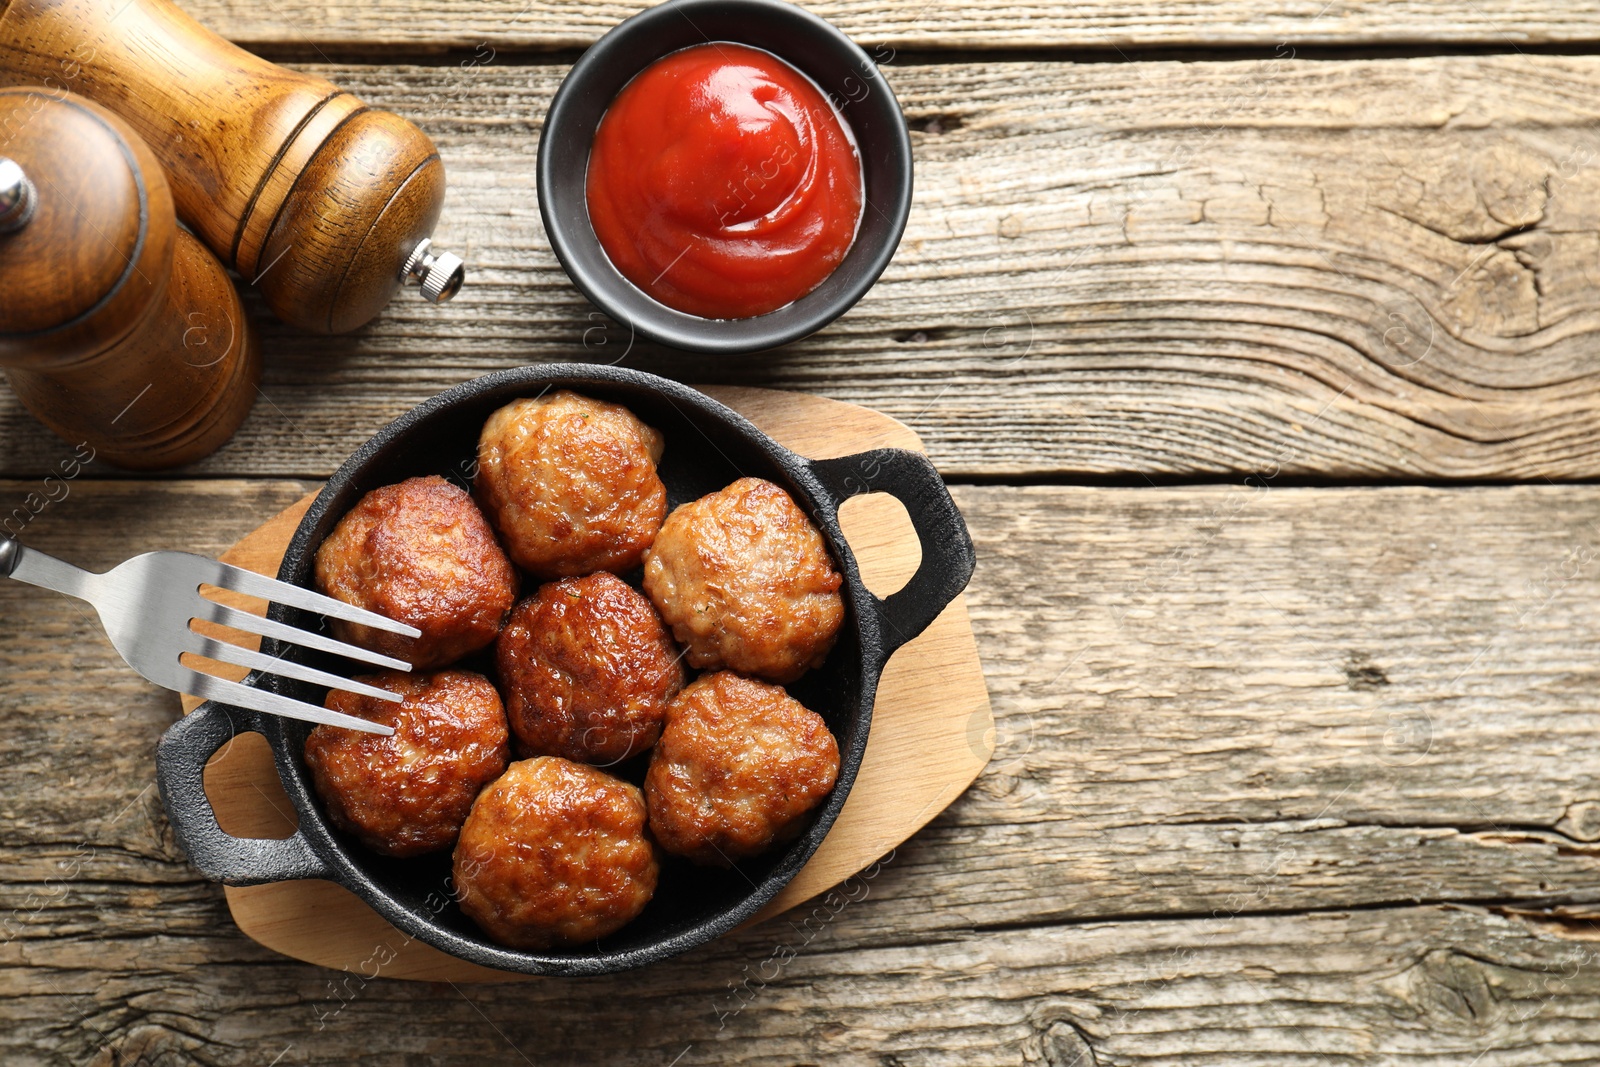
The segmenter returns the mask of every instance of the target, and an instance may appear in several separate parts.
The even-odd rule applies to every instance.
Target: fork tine
[[[221,625],[370,664],[402,671],[411,671],[411,666],[403,661],[338,641],[321,634],[299,629],[259,616],[210,601],[204,601],[203,613],[195,616]]]
[[[288,698],[263,690],[224,680],[189,670],[182,681],[182,690],[195,696],[259,712],[387,736],[394,732],[391,727]]]
[[[412,638],[421,636],[421,630],[321,594],[276,580],[236,567],[208,559],[204,561],[216,566],[215,580],[208,580],[208,584],[346,621]]]
[[[229,643],[202,636],[191,631],[192,642],[189,651],[210,659],[276,675],[391,702],[400,702],[402,697],[383,689],[281,658],[276,658]]]

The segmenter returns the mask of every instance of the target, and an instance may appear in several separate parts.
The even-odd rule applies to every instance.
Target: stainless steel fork
[[[420,636],[419,630],[319,594],[200,556],[172,551],[139,555],[102,574],[90,573],[0,535],[0,575],[81,599],[93,605],[114,648],[137,673],[166,688],[250,710],[385,735],[392,734],[392,728],[194,670],[179,661],[183,653],[375,698],[397,701],[401,698],[385,690],[207,637],[191,629],[191,621],[201,620],[377,666],[410,671],[405,662],[217,603],[199,594],[204,584],[410,637]]]

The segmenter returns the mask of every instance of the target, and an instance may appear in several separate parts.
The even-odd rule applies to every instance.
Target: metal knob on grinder
[[[465,279],[464,263],[459,257],[449,253],[434,254],[431,249],[431,240],[425,238],[417,244],[402,269],[402,281],[415,281],[420,287],[421,295],[431,303],[441,303],[450,300],[459,290]]]
[[[32,216],[36,199],[36,191],[19,164],[10,158],[0,157],[0,234],[14,232],[28,223]]]
[[[427,251],[445,196],[444,167],[432,140],[406,119],[368,106],[320,78],[279,67],[223,40],[167,0],[0,0],[0,84],[59,84],[65,71],[70,89],[117,112],[143,137],[167,170],[178,214],[221,260],[255,285],[278,318],[312,332],[339,333],[358,328],[379,313],[412,270],[418,247],[443,265],[446,255]],[[458,257],[453,267],[421,268],[422,295],[436,303],[453,297],[465,276]]]
[[[121,466],[150,469],[190,463],[223,445],[246,416],[256,395],[260,360],[233,282],[201,242],[177,226],[170,189],[155,155],[125,122],[91,102],[53,88],[0,88],[0,130],[8,130],[0,171],[0,365],[26,408],[70,445]]]

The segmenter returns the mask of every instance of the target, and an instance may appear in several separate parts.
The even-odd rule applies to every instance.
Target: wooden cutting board
[[[926,632],[894,654],[880,681],[867,751],[856,782],[835,824],[810,862],[753,922],[759,922],[803,903],[880,859],[942,810],[974,780],[993,754],[993,717],[964,600],[959,596]],[[401,933],[346,889],[327,881],[301,880],[224,890],[238,928],[261,944],[289,956],[334,968],[405,979],[462,982],[514,980],[521,977],[458,960]],[[810,458],[835,458],[878,447],[923,448],[909,427],[870,409],[805,394],[743,388],[707,387],[704,391],[736,409],[780,443]],[[287,837],[296,825],[294,810],[279,782],[269,746],[260,734],[241,734],[214,756],[206,768],[206,788],[223,830],[240,837]],[[922,555],[905,509],[891,497],[879,493],[852,499],[841,510],[841,522],[868,588],[882,597],[900,588],[915,571]],[[221,558],[266,575],[276,575],[284,551],[312,498],[308,496],[248,535]],[[266,605],[250,598],[234,597],[232,603],[260,613]],[[186,712],[199,703],[185,697]]]

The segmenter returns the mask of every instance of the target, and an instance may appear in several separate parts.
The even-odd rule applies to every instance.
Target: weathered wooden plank
[[[952,476],[1214,474],[1335,478],[1588,478],[1600,475],[1594,286],[1600,245],[1600,135],[1594,124],[1600,57],[1512,56],[1349,62],[1065,64],[985,63],[887,68],[917,126],[918,196],[904,244],[881,284],[835,327],[780,353],[734,360],[679,355],[636,344],[579,298],[551,256],[537,213],[533,174],[541,116],[562,71],[556,67],[316,67],[375,103],[418,117],[438,141],[454,181],[438,240],[472,262],[472,283],[444,309],[405,296],[354,337],[314,339],[262,322],[270,368],[256,412],[231,447],[198,468],[209,473],[323,476],[383,422],[444,387],[492,369],[549,359],[615,360],[693,380],[799,388],[874,406],[913,425]],[[0,472],[42,475],[70,451],[40,432],[9,397],[0,402]]]
[[[865,43],[917,49],[994,48],[1056,48],[1106,50],[1151,47],[1272,46],[1282,41],[1323,45],[1478,44],[1510,50],[1543,43],[1592,41],[1600,37],[1600,6],[1585,0],[1554,9],[1522,0],[1427,2],[1402,0],[1382,4],[1320,0],[1153,3],[1149,0],[1089,0],[1076,4],[1017,3],[1006,0],[924,3],[907,0],[820,0],[805,5]],[[581,0],[445,0],[432,4],[393,0],[323,5],[299,0],[263,5],[226,0],[190,0],[183,6],[220,32],[251,47],[462,48],[502,51],[582,48],[647,3],[585,2]]]
[[[1593,945],[1476,909],[1425,907],[1347,913],[1055,926],[868,949],[841,947],[837,940],[862,904],[841,902],[838,913],[811,926],[754,930],[646,970],[601,979],[458,987],[357,978],[263,956],[224,936],[172,936],[110,941],[68,937],[22,960],[10,945],[0,976],[0,1052],[10,1064],[203,1065],[449,1063],[664,1066],[824,1063],[853,1067],[1046,1064],[1055,1067],[1228,1067],[1253,1063],[1308,1067],[1356,1062],[1435,1067],[1583,1064],[1599,1058],[1600,974]]]
[[[1427,900],[1438,886],[1416,866],[1437,847],[1473,868],[1480,861],[1537,895],[1552,886],[1538,852],[1574,864],[1572,887],[1586,896],[1595,874],[1600,768],[1590,759],[1600,721],[1591,611],[1600,587],[1600,499],[1586,488],[1275,490],[1249,487],[1123,491],[1040,487],[959,489],[981,560],[969,600],[1001,737],[991,769],[934,830],[972,850],[967,866],[994,880],[979,914],[1077,917],[1092,897],[1097,907],[1270,908],[1303,892],[1360,904],[1346,892],[1365,881]],[[1170,896],[1161,861],[1169,844],[1218,878],[1201,897]],[[1014,853],[1042,869],[1024,882],[1003,875]],[[1023,842],[1048,840],[1063,858],[1055,864]]]
[[[345,979],[275,959],[233,932],[217,889],[200,881],[174,847],[150,785],[153,739],[175,714],[173,701],[130,676],[71,602],[0,584],[0,818],[0,1058],[17,1063],[122,1062],[381,1063],[409,1053],[459,1062],[539,1062],[701,1063],[1069,1063],[1088,1046],[1098,1064],[1331,1063],[1352,1057],[1411,1064],[1590,1062],[1600,995],[1588,922],[1594,906],[1600,784],[1589,760],[1600,724],[1592,657],[1600,487],[1449,490],[956,488],[982,559],[970,596],[1000,727],[1000,752],[974,791],[824,913],[797,914],[658,969],[606,981],[463,989]],[[29,542],[95,568],[156,545],[214,552],[308,488],[306,482],[78,482],[25,530]],[[1304,909],[1489,898],[1564,908],[1577,922],[1511,922],[1473,911],[1415,907],[1296,917]],[[0,500],[21,499],[34,485],[6,482]]]
[[[1600,903],[1600,771],[1583,755],[1600,746],[1600,687],[1590,646],[1599,596],[1600,488],[1108,489],[957,487],[981,557],[969,600],[998,722],[998,753],[977,784],[894,858],[851,927],[862,946],[1018,925],[1139,915],[1277,912],[1420,901],[1516,901],[1528,907]],[[0,813],[0,915],[21,911],[31,937],[97,920],[131,937],[205,928],[215,900],[181,861],[151,790],[153,741],[176,714],[175,701],[122,669],[91,616],[71,602],[0,583]],[[106,483],[80,480],[23,533],[29,543],[98,568],[148,546],[215,552],[306,490],[306,482]],[[158,892],[164,911],[128,907],[129,893]],[[53,904],[36,915],[31,902],[45,890]],[[3,482],[0,501],[29,489]]]

